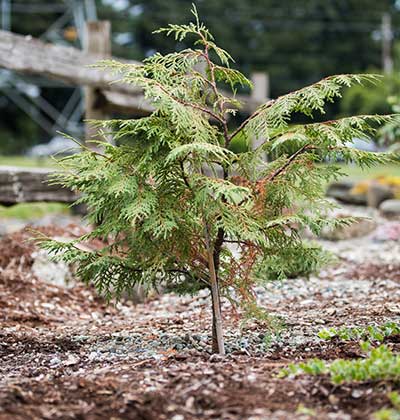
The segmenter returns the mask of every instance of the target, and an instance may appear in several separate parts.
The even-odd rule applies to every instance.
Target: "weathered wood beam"
[[[95,54],[101,56],[103,59],[111,57],[111,25],[109,21],[91,21],[86,23],[84,29],[84,50],[88,55]],[[85,120],[106,120],[110,119],[102,100],[104,95],[95,88],[88,86],[84,86],[85,112]],[[85,125],[85,140],[88,141],[96,137],[99,131],[87,122]]]
[[[117,97],[119,103],[115,104],[117,111],[120,111],[120,102],[125,103],[122,112],[132,114],[149,114],[153,108],[143,99],[142,90],[132,85],[116,83],[119,77],[101,69],[89,68],[105,56],[88,53],[75,48],[43,42],[30,36],[17,35],[11,32],[0,30],[0,67],[26,74],[38,75],[63,82],[72,85],[90,86],[102,93],[103,89],[114,94],[109,100],[108,108],[113,109],[113,97]],[[128,61],[133,64],[139,64],[138,62]],[[140,102],[140,109],[135,108]]]
[[[27,168],[7,166],[0,166],[0,205],[10,206],[18,203],[31,202],[51,202],[72,203],[77,199],[77,195],[72,191],[65,189],[58,185],[48,185],[49,177],[55,171],[52,169],[45,169]]]
[[[149,102],[144,99],[141,89],[135,86],[116,82],[120,79],[110,72],[99,69],[88,67],[102,59],[102,55],[91,54],[75,48],[60,45],[45,43],[30,36],[17,35],[11,32],[0,30],[0,67],[26,74],[38,75],[52,79],[59,80],[72,85],[88,86],[98,90],[107,99],[109,108],[113,109],[114,104],[116,110],[133,115],[146,115],[154,110]],[[257,98],[246,95],[237,95],[238,99],[243,102],[243,112],[250,113],[258,106],[264,102],[258,94]],[[134,64],[140,64],[139,62],[123,60],[115,57],[116,60]]]
[[[106,113],[116,112],[121,114],[132,115],[132,110],[135,109],[135,116],[145,116],[154,111],[154,107],[145,99],[143,95],[128,95],[120,92],[109,90],[101,90],[101,93],[104,97],[106,101],[105,106]]]
[[[63,81],[68,84],[77,85],[98,87],[131,94],[141,94],[141,89],[131,85],[117,83],[109,84],[118,80],[117,76],[103,70],[89,67],[105,57],[94,54],[90,54],[75,48],[56,44],[46,43],[32,37],[19,35],[6,31],[0,30],[0,67],[23,73],[40,75],[46,77]],[[132,65],[141,63],[131,61]]]

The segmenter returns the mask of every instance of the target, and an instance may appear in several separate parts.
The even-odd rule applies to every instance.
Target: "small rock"
[[[380,211],[383,216],[391,218],[400,218],[400,199],[389,199],[391,200],[386,200],[382,202],[379,208]]]
[[[247,380],[250,382],[256,382],[257,378],[257,376],[253,373],[249,373],[251,374],[247,375]]]
[[[351,394],[352,397],[356,399],[360,398],[363,394],[363,391],[355,389],[354,389]]]
[[[337,405],[339,401],[339,398],[332,394],[328,397],[329,402],[333,405]]]
[[[185,408],[189,409],[193,409],[191,408],[193,407],[195,402],[195,398],[192,396],[191,396],[186,400],[185,404]]]
[[[66,361],[64,361],[63,365],[68,366],[74,365],[78,363],[79,362],[79,358],[73,355],[69,355]]]
[[[184,416],[180,414],[178,414],[174,415],[171,419],[172,420],[184,420]]]
[[[376,241],[382,242],[389,241],[400,241],[400,222],[396,221],[392,221],[385,223],[377,228],[373,239]]]
[[[381,203],[386,200],[394,198],[394,194],[392,190],[389,186],[380,184],[377,182],[373,182],[368,186],[367,195],[367,204],[369,207],[378,208]]]
[[[334,241],[345,240],[353,238],[362,237],[367,235],[374,231],[377,225],[375,221],[371,219],[363,218],[364,219],[359,219],[351,224],[350,225],[337,227],[336,229],[323,229],[321,234],[321,238],[330,240]],[[349,216],[341,216],[340,218],[351,217]]]
[[[93,361],[99,358],[99,354],[96,352],[91,352],[88,357],[89,361]]]
[[[38,251],[33,253],[32,256],[34,258],[34,262],[32,266],[32,272],[34,275],[47,283],[52,284],[63,287],[73,287],[72,273],[67,263],[61,262],[53,262],[50,257],[47,251],[43,250]]]
[[[224,360],[224,356],[223,356],[219,354],[212,354],[209,359],[209,361],[213,363],[220,362]]]
[[[0,237],[3,236],[16,232],[22,229],[26,226],[26,222],[15,219],[10,219],[6,218],[8,219],[0,219]]]
[[[366,205],[367,201],[366,194],[355,194],[351,193],[351,192],[355,185],[355,181],[345,180],[335,182],[331,183],[328,188],[326,194],[329,197],[334,198],[339,201],[348,204],[362,205]]]
[[[396,304],[387,304],[386,303],[385,308],[392,313],[399,314],[400,314],[400,305]]]
[[[61,363],[61,360],[57,357],[55,357],[51,359],[49,363],[51,364],[49,365],[55,366]]]

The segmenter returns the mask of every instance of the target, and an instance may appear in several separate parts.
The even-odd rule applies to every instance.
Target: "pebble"
[[[184,416],[179,414],[175,415],[172,417],[171,416],[171,420],[184,420]]]
[[[101,357],[97,352],[93,351],[89,353],[88,357],[89,361],[96,361],[101,359]]]
[[[77,364],[80,360],[79,358],[73,355],[69,355],[66,361],[63,362],[63,365],[67,366],[71,366]]]
[[[61,363],[61,359],[57,358],[59,357],[55,357],[51,359],[50,360],[49,362],[51,366],[55,366],[60,364]]]
[[[209,361],[213,363],[222,362],[224,360],[224,356],[217,354],[212,354],[209,359]]]

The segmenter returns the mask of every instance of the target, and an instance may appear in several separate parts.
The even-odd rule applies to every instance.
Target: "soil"
[[[277,378],[278,371],[289,363],[315,357],[326,359],[363,357],[358,344],[336,340],[325,342],[317,338],[317,332],[326,326],[360,326],[400,320],[399,266],[393,258],[371,258],[371,248],[376,246],[365,239],[365,254],[343,256],[343,249],[355,249],[356,245],[345,241],[327,246],[341,257],[337,264],[322,272],[318,277],[270,283],[257,290],[259,302],[272,316],[282,320],[282,328],[275,330],[258,322],[243,322],[224,302],[227,356],[223,358],[210,354],[210,301],[206,290],[195,297],[181,297],[171,294],[155,296],[136,306],[130,301],[108,305],[89,287],[78,284],[65,287],[47,283],[32,274],[34,244],[26,241],[30,232],[26,230],[1,238],[0,246],[0,420],[23,419],[101,419],[180,420],[203,419],[250,420],[273,419],[371,419],[374,412],[389,404],[387,392],[400,388],[397,384],[388,382],[334,386],[324,377]],[[81,232],[77,226],[68,228],[46,227],[42,231],[49,235],[70,237]],[[381,249],[397,250],[398,242],[380,243]],[[385,343],[400,351],[399,337],[394,337]]]

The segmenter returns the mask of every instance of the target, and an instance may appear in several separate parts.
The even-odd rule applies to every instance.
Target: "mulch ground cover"
[[[315,334],[324,327],[365,325],[399,320],[400,310],[399,273],[385,263],[376,262],[359,266],[344,260],[315,278],[270,283],[257,292],[260,304],[285,325],[277,332],[256,321],[243,322],[225,303],[224,308],[228,355],[224,358],[210,354],[210,322],[209,297],[205,291],[196,297],[180,297],[170,294],[154,297],[136,306],[130,301],[107,305],[91,288],[77,284],[65,287],[47,283],[32,274],[34,244],[25,240],[29,238],[29,231],[23,231],[0,239],[0,419],[141,419],[145,420],[228,419],[242,420],[281,419],[371,419],[372,413],[389,404],[386,393],[400,387],[390,382],[333,386],[326,377],[277,378],[278,371],[290,362],[317,357],[326,359],[363,357],[358,343],[336,341],[322,342]],[[72,236],[73,229],[48,228],[43,233],[58,236]],[[396,350],[400,350],[396,337],[386,343]]]

